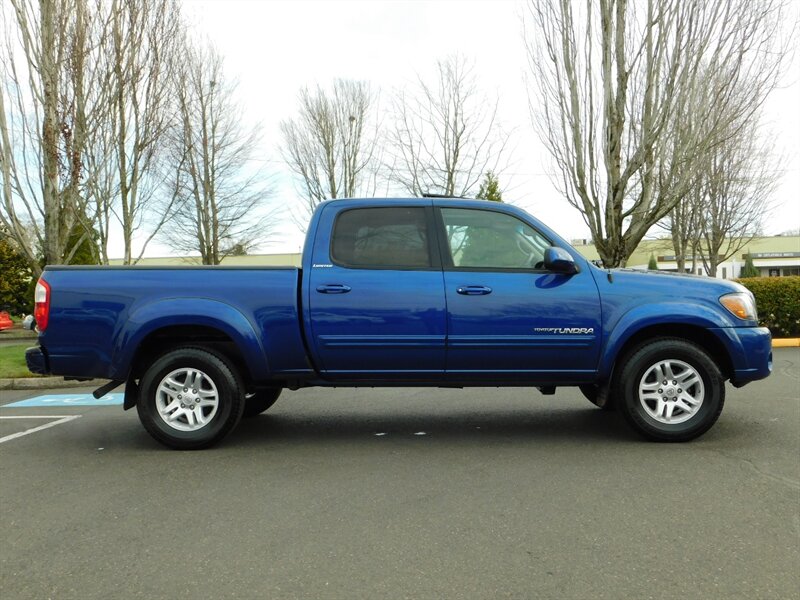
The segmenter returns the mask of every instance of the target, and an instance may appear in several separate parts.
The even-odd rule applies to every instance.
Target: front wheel
[[[630,354],[621,367],[619,409],[634,429],[648,439],[667,442],[683,442],[699,437],[713,426],[722,411],[725,396],[724,379],[718,367],[705,350],[687,340],[670,338],[662,338],[646,343]]]
[[[241,418],[244,407],[244,397],[242,385],[236,372],[222,357],[202,348],[186,347],[171,351],[157,359],[145,372],[141,381],[137,410],[140,420],[147,431],[158,441],[171,448],[187,450],[206,448],[218,442],[232,430]]]

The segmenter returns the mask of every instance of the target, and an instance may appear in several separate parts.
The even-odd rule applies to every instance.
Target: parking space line
[[[2,416],[0,419],[58,419],[54,421],[20,432],[0,438],[0,444],[15,439],[61,424],[80,418],[83,415],[71,415],[67,416],[57,415],[53,416],[33,415],[16,415],[14,416]]]
[[[0,416],[0,419],[61,419],[67,416],[65,415],[11,415],[7,416]]]

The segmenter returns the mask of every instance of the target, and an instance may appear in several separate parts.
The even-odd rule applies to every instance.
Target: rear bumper
[[[49,374],[49,364],[46,353],[44,352],[42,348],[37,346],[38,347],[32,347],[27,349],[25,355],[27,367],[31,373],[45,375]]]

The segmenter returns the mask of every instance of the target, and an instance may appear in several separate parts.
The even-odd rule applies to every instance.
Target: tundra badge
[[[594,328],[590,328],[576,327],[572,328],[556,327],[552,327],[550,328],[536,328],[533,330],[537,333],[564,334],[594,334]]]

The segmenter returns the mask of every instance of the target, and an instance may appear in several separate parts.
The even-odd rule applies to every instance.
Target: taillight
[[[47,328],[49,318],[51,290],[49,285],[45,280],[40,278],[35,288],[35,305],[34,316],[37,328],[41,332]]]

